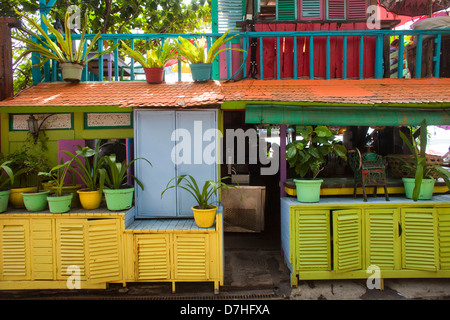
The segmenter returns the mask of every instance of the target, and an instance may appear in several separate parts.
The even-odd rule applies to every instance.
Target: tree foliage
[[[211,0],[91,0],[58,0],[49,12],[48,19],[53,23],[59,20],[64,23],[64,16],[69,6],[76,5],[80,7],[82,16],[86,10],[88,14],[88,33],[95,34],[99,32],[113,34],[130,33],[134,30],[140,30],[144,33],[181,33],[200,32],[204,29],[209,27],[211,22],[210,7]],[[0,2],[0,16],[6,16],[20,18],[14,11],[15,8],[29,16],[33,16],[37,21],[39,10],[39,0],[9,0]],[[31,82],[31,69],[30,56],[14,65],[15,83],[15,93],[27,87]],[[24,45],[22,42],[21,47],[14,43],[13,54],[16,59],[24,49]],[[13,32],[20,32],[20,30],[13,30]],[[27,28],[26,23],[22,28]]]

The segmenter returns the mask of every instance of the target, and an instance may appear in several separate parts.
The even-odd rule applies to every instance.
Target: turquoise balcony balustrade
[[[357,30],[335,31],[294,31],[272,32],[240,32],[234,41],[226,43],[228,47],[240,47],[248,52],[224,51],[214,63],[213,79],[217,80],[240,79],[252,76],[259,79],[294,79],[305,78],[314,79],[318,78],[329,79],[358,79],[392,77],[389,73],[389,38],[394,37],[399,38],[398,57],[404,56],[406,50],[414,49],[415,58],[413,78],[419,78],[432,76],[439,77],[443,37],[450,37],[450,29],[429,29],[425,30]],[[127,80],[136,81],[136,74],[143,73],[131,58],[130,64],[125,64],[119,57],[119,52],[117,48],[114,52],[86,65],[83,75],[82,81],[121,81],[126,75]],[[159,39],[163,42],[173,38],[176,42],[179,36],[191,39],[206,38],[208,50],[215,38],[222,35],[217,33],[204,33],[200,34],[103,34],[98,42],[98,47],[101,51],[105,44],[115,44],[122,40],[128,40],[132,49],[137,41]],[[33,71],[33,83],[59,81],[57,62],[53,61],[44,66],[43,74],[37,67]],[[432,60],[432,71],[425,74],[423,62],[425,54]],[[407,62],[399,58],[397,68],[397,77],[404,77],[404,64]],[[413,46],[404,46],[404,38],[412,36]],[[186,81],[188,77],[183,77],[182,68],[178,68],[178,81]],[[33,64],[39,62],[38,54],[32,54]],[[73,40],[78,40],[80,35],[72,35]],[[274,71],[267,77],[268,68]],[[88,35],[87,39],[92,39],[95,35]],[[425,41],[427,45],[427,50],[424,54]],[[352,48],[350,53],[350,43]]]

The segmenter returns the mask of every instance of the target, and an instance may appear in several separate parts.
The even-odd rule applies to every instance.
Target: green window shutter
[[[337,272],[343,272],[363,269],[362,268],[362,230],[361,211],[357,209],[351,209],[347,210],[338,210],[332,212],[333,218],[333,228],[334,262],[334,270]]]
[[[297,13],[296,7],[297,1],[295,0],[277,0],[277,7],[276,5],[277,11],[277,20],[296,20],[296,11]]]
[[[450,209],[446,208],[439,209],[439,213],[439,243],[439,253],[440,269],[450,269]]]
[[[431,208],[405,208],[401,210],[402,218],[402,226],[403,230],[402,235],[402,243],[403,249],[402,253],[403,263],[402,267],[406,269],[421,270],[436,271],[438,263],[437,244],[437,225],[436,210]]]
[[[394,209],[369,209],[365,211],[365,227],[366,249],[366,266],[372,265],[376,265],[382,270],[393,270],[400,269],[401,265],[401,239],[399,236],[399,230],[400,216],[398,210]]]
[[[322,16],[322,9],[321,0],[302,0],[301,3],[301,19],[303,20],[316,19],[320,19]]]
[[[316,270],[331,270],[330,229],[330,214],[329,210],[299,210],[295,212],[297,216],[296,223],[296,248],[295,246],[296,255],[295,259],[296,261],[297,269],[301,271]]]

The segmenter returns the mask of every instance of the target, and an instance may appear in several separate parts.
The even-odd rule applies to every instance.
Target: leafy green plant
[[[57,197],[62,196],[62,192],[65,180],[66,177],[69,172],[70,169],[73,169],[72,163],[74,160],[72,157],[72,159],[51,168],[49,172],[39,172],[39,174],[37,175],[43,176],[50,177],[55,184],[55,193]]]
[[[77,145],[78,149],[75,154],[68,151],[61,151],[70,156],[72,159],[78,166],[73,170],[82,180],[87,188],[91,191],[96,191],[98,188],[100,193],[102,193],[105,182],[107,173],[105,168],[102,167],[105,163],[105,157],[99,157],[100,141],[99,141],[94,149],[87,147],[82,147]],[[85,161],[84,160],[84,164],[79,157],[83,157]],[[92,165],[90,162],[90,158],[92,158]]]
[[[87,41],[85,37],[88,19],[88,13],[85,14],[85,21],[78,48],[72,46],[71,32],[69,26],[69,13],[66,11],[65,20],[65,34],[60,33],[44,16],[42,18],[49,31],[56,37],[56,42],[51,39],[38,23],[16,10],[16,13],[27,20],[41,35],[31,31],[27,31],[38,40],[36,42],[29,38],[18,36],[15,37],[16,40],[22,41],[28,45],[28,48],[21,54],[17,60],[30,53],[35,52],[46,58],[41,64],[32,66],[37,67],[51,59],[63,63],[71,63],[84,65],[86,63],[98,57],[109,53],[117,48],[119,44],[114,45],[106,50],[96,54],[90,58],[86,59],[96,43],[101,36],[100,32],[95,35],[90,44],[84,52],[84,48]]]
[[[403,168],[410,172],[414,176],[415,184],[412,197],[414,201],[418,200],[420,192],[420,187],[423,179],[429,178],[433,178],[434,175],[441,177],[445,182],[448,188],[450,188],[450,172],[439,165],[435,164],[427,163],[426,157],[427,135],[427,126],[425,118],[421,123],[420,127],[415,129],[412,127],[409,128],[411,138],[409,139],[403,132],[399,132],[401,138],[413,155],[413,161],[411,162],[401,157],[389,156],[403,161]],[[417,130],[421,130],[418,138],[414,138],[415,134]]]
[[[140,180],[130,173],[129,174],[128,170],[135,161],[140,160],[144,160],[152,165],[147,159],[143,158],[138,158],[134,159],[128,163],[124,160],[123,162],[116,162],[116,156],[117,155],[113,154],[109,156],[105,156],[105,166],[107,170],[108,174],[106,176],[106,185],[111,189],[120,189],[125,182],[127,177],[132,177],[142,190],[144,190],[144,186]]]
[[[243,52],[247,51],[237,48],[230,48],[218,49],[223,45],[229,41],[237,36],[237,34],[226,38],[226,37],[230,30],[227,30],[222,36],[215,40],[206,54],[206,42],[207,41],[203,40],[199,43],[196,39],[193,43],[187,39],[180,36],[177,38],[179,39],[178,48],[180,55],[185,58],[188,62],[192,64],[201,63],[212,63],[217,56],[222,52],[228,50],[238,51]]]
[[[9,164],[12,162],[10,161],[5,161],[0,164],[0,190],[7,187],[4,187],[8,184],[12,185],[14,182],[14,174],[12,170],[9,166]]]
[[[290,166],[295,168],[295,172],[303,178],[309,174],[312,179],[316,179],[320,171],[324,169],[325,158],[328,154],[333,153],[345,160],[347,160],[347,150],[343,145],[336,143],[338,142],[332,130],[325,126],[318,126],[314,128],[311,126],[305,126],[301,128],[301,139],[298,141],[294,141],[287,145],[285,158],[287,159]]]
[[[176,57],[178,55],[174,49],[174,45],[169,42],[171,41],[165,41],[163,45],[157,45],[153,47],[146,51],[146,57],[138,51],[132,49],[122,42],[122,46],[125,48],[124,53],[128,55],[132,58],[139,63],[145,68],[160,68],[164,67],[166,63]]]
[[[166,191],[173,188],[179,187],[185,190],[191,194],[194,198],[197,203],[199,209],[209,209],[214,206],[210,203],[210,198],[214,195],[216,195],[219,188],[224,187],[228,193],[229,187],[239,189],[234,185],[230,185],[221,181],[231,177],[223,177],[217,181],[209,180],[205,181],[204,186],[200,189],[194,177],[190,175],[181,175],[171,179],[168,183],[165,189],[161,194],[161,199]],[[173,182],[173,185],[169,185]],[[241,195],[241,201],[242,199],[242,193]]]

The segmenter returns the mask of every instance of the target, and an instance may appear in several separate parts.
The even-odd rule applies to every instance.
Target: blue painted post
[[[99,56],[101,57],[98,57],[98,73],[99,81],[103,81],[104,73],[103,67],[104,69],[103,60],[103,56]],[[100,54],[103,50],[103,41],[104,40],[100,39],[98,41],[98,51]]]
[[[330,36],[327,36],[326,39],[326,79],[330,79],[331,78],[330,73],[330,67],[331,69],[330,62],[331,51],[330,48]]]
[[[363,75],[364,57],[363,59],[364,53],[364,37],[362,36],[360,36],[360,42],[359,59],[359,78],[362,79],[363,79]]]
[[[440,59],[441,47],[441,43],[442,35],[440,34],[439,33],[435,39],[436,46],[435,49],[435,54],[433,58],[434,62],[435,62],[434,67],[434,76],[437,78],[439,78],[440,68]]]
[[[276,53],[277,71],[277,80],[281,79],[280,78],[280,66],[281,64],[280,59],[281,61],[280,56],[281,47],[280,42],[280,37],[277,37],[277,44]]]
[[[343,79],[347,79],[347,36],[343,36]]]
[[[309,61],[310,67],[310,79],[314,79],[314,45],[313,36],[310,36],[309,46],[310,50],[310,57]]]
[[[52,63],[52,81],[57,81],[57,61],[53,60]]]
[[[130,63],[130,80],[133,81],[135,80],[134,67],[134,58],[131,58]],[[133,51],[135,46],[134,40],[135,39],[131,39],[130,47]]]
[[[298,75],[297,71],[298,67],[298,60],[297,53],[298,55],[297,48],[297,37],[294,36],[293,38],[294,54],[294,74],[293,72],[294,79],[298,79]]]
[[[247,53],[243,55],[243,78],[245,79],[247,76],[247,57],[248,53],[249,49],[249,39],[250,38],[246,37],[242,39],[242,43],[243,51],[244,49]]]
[[[118,49],[117,47],[114,51],[114,67],[115,77],[115,81],[118,81],[119,79],[119,75],[118,58]],[[114,39],[114,44],[115,46],[118,42],[118,39]]]
[[[84,81],[88,81],[89,79],[88,63],[85,63],[85,65],[83,69],[82,76],[82,80]],[[87,42],[85,42],[84,45],[83,52],[83,56],[84,54],[87,50]]]
[[[263,68],[263,38],[261,37],[259,38],[260,52],[260,79],[262,80],[264,79]]]
[[[41,73],[40,68],[32,68],[32,71],[33,85],[35,85],[41,82]],[[32,65],[39,64],[40,62],[40,55],[36,53],[33,52],[31,56],[31,61]]]
[[[379,79],[383,77],[383,35],[378,35],[376,38],[375,57],[375,67],[374,65],[375,71],[375,79]]]
[[[422,59],[422,45],[423,35],[421,34],[419,34],[417,38],[416,51],[416,71],[415,78],[419,78],[421,77]]]
[[[404,46],[404,35],[400,35],[399,38],[398,60],[397,73],[397,78],[401,79],[402,77],[403,79],[403,64]]]

